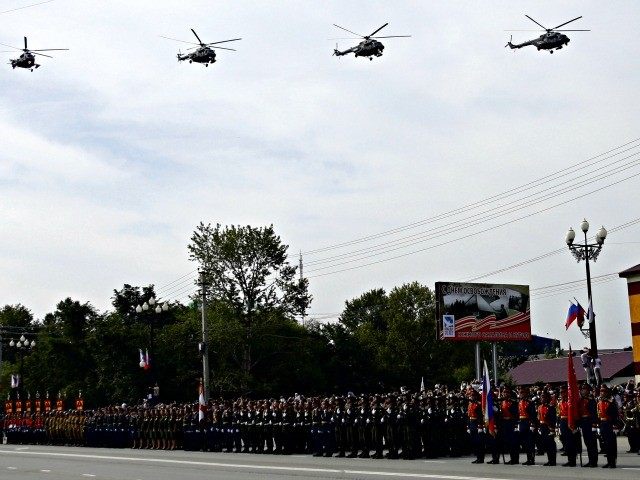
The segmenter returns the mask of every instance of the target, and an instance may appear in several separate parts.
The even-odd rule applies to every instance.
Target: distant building
[[[519,356],[528,357],[534,355],[542,355],[546,353],[552,353],[556,351],[556,348],[560,349],[560,341],[556,339],[534,335],[533,334],[530,341],[516,342],[507,342],[502,345],[501,350],[501,356]]]
[[[533,385],[539,382],[552,384],[566,383],[568,374],[568,360],[566,356],[560,358],[528,360],[510,370],[507,374],[516,385]],[[602,367],[601,371],[604,382],[611,385],[623,384],[634,377],[633,353],[629,350],[622,351],[600,351],[599,356],[602,361]],[[573,358],[574,368],[579,382],[587,380],[582,364],[580,356],[576,354]]]

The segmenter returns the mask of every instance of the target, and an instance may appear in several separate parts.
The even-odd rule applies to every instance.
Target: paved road
[[[205,479],[209,480],[280,479],[302,480],[307,479],[392,479],[421,478],[449,480],[521,480],[576,479],[640,479],[640,456],[620,452],[617,470],[581,468],[545,467],[540,466],[472,465],[469,458],[412,461],[392,460],[317,458],[306,456],[275,456],[171,451],[127,450],[37,446],[0,446],[0,479],[33,480],[67,480],[93,478],[97,480],[186,480]],[[538,463],[544,463],[543,457],[538,457]]]

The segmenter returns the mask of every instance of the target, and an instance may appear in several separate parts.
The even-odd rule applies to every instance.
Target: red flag
[[[568,414],[568,425],[571,430],[576,430],[579,417],[578,405],[579,401],[579,393],[577,379],[574,366],[572,350],[570,346],[568,361]]]

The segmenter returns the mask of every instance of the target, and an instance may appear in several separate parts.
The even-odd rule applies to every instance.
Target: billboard
[[[443,340],[460,341],[527,341],[531,339],[529,286],[521,285],[473,283],[436,282],[436,320],[438,337]]]

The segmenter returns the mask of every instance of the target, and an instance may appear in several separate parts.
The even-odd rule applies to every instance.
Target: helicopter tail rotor
[[[510,39],[506,45],[505,44],[505,48],[507,47],[511,47],[509,48],[513,49],[515,48],[512,42],[512,40],[513,36],[511,34]]]

